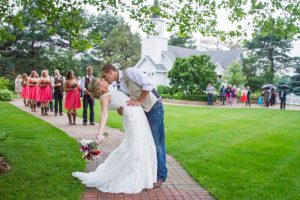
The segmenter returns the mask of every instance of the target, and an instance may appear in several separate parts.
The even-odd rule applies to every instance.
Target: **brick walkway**
[[[168,179],[162,186],[160,189],[145,190],[138,194],[120,194],[104,193],[94,188],[87,188],[82,197],[83,200],[136,200],[140,199],[141,200],[210,200],[214,199],[211,195],[195,182],[179,164],[176,160],[169,155],[167,155]],[[68,125],[66,113],[64,116],[59,116],[55,117],[53,112],[49,112],[49,116],[43,117],[41,116],[40,111],[33,113],[29,111],[29,108],[25,108],[23,102],[20,100],[15,100],[10,102],[17,107],[32,114],[37,117],[42,119],[64,131],[70,136],[77,139],[79,141],[83,138],[88,138],[95,139],[98,125],[94,126],[89,125],[85,126],[81,125],[82,119],[78,117],[77,122],[78,125],[74,126]],[[116,148],[119,145],[123,138],[123,134],[121,131],[107,127],[107,131],[110,135],[105,140],[101,146],[103,154],[102,158],[96,161],[88,161],[86,172],[94,171],[98,165],[102,163],[112,150]]]

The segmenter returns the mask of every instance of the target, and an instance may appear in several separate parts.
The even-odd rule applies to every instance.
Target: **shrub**
[[[6,89],[0,89],[0,101],[10,101],[12,98],[12,92]]]
[[[189,94],[184,97],[185,100],[196,101],[207,101],[208,99],[207,95],[205,94]],[[216,101],[216,97],[214,94],[213,99],[214,103]]]
[[[160,93],[161,97],[165,99],[172,99],[172,95],[170,94],[166,94]]]
[[[173,94],[172,97],[174,99],[183,100],[184,98],[184,94],[180,92]]]
[[[168,94],[172,95],[174,92],[174,91],[170,86],[166,86],[161,85],[157,86],[157,91],[161,94]]]
[[[9,83],[9,79],[7,79],[4,77],[0,77],[0,89],[8,89]]]

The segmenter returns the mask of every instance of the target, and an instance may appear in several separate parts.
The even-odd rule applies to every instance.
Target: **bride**
[[[123,107],[122,121],[125,132],[125,137],[121,143],[108,157],[103,163],[99,165],[95,171],[90,173],[76,172],[72,173],[73,176],[79,179],[82,183],[88,187],[95,187],[104,192],[117,193],[138,193],[145,189],[153,188],[153,184],[157,182],[157,165],[156,150],[148,121],[141,106],[127,106],[128,96],[119,91],[108,91],[109,83],[104,80],[94,79],[89,86],[92,96],[100,99],[102,110],[101,118],[99,126],[99,133],[97,138],[99,142],[103,140],[103,135],[108,116],[108,109],[116,110],[120,107]]]

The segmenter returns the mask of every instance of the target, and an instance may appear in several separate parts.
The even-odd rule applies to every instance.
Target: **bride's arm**
[[[101,108],[102,112],[101,113],[99,125],[99,129],[97,138],[99,141],[99,142],[104,139],[103,135],[105,132],[105,126],[107,122],[108,114],[108,109],[110,98],[110,96],[108,95],[106,96],[105,96],[101,98],[100,97]]]

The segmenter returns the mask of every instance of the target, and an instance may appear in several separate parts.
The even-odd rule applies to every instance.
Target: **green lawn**
[[[180,106],[173,106],[167,105],[165,108],[165,123],[166,131],[167,151],[178,160],[181,164],[198,182],[218,199],[239,200],[249,199],[258,200],[281,200],[285,199],[296,200],[300,199],[300,111],[285,111],[266,109],[234,109]],[[111,112],[109,118],[109,126],[118,128],[122,127],[120,117],[115,112]],[[99,102],[97,102],[95,109],[97,122],[99,119]],[[81,115],[83,111],[77,111]]]
[[[5,102],[0,102],[0,156],[5,156],[8,162],[12,167],[12,171],[0,176],[0,199],[7,200],[27,199],[34,200],[46,199],[61,200],[80,199],[85,187],[79,181],[72,177],[71,173],[75,171],[83,171],[85,168],[85,163],[81,158],[81,154],[79,150],[79,146],[77,142],[58,129],[41,120],[36,118],[31,115],[24,112]],[[7,139],[3,140],[4,135],[8,135]]]

